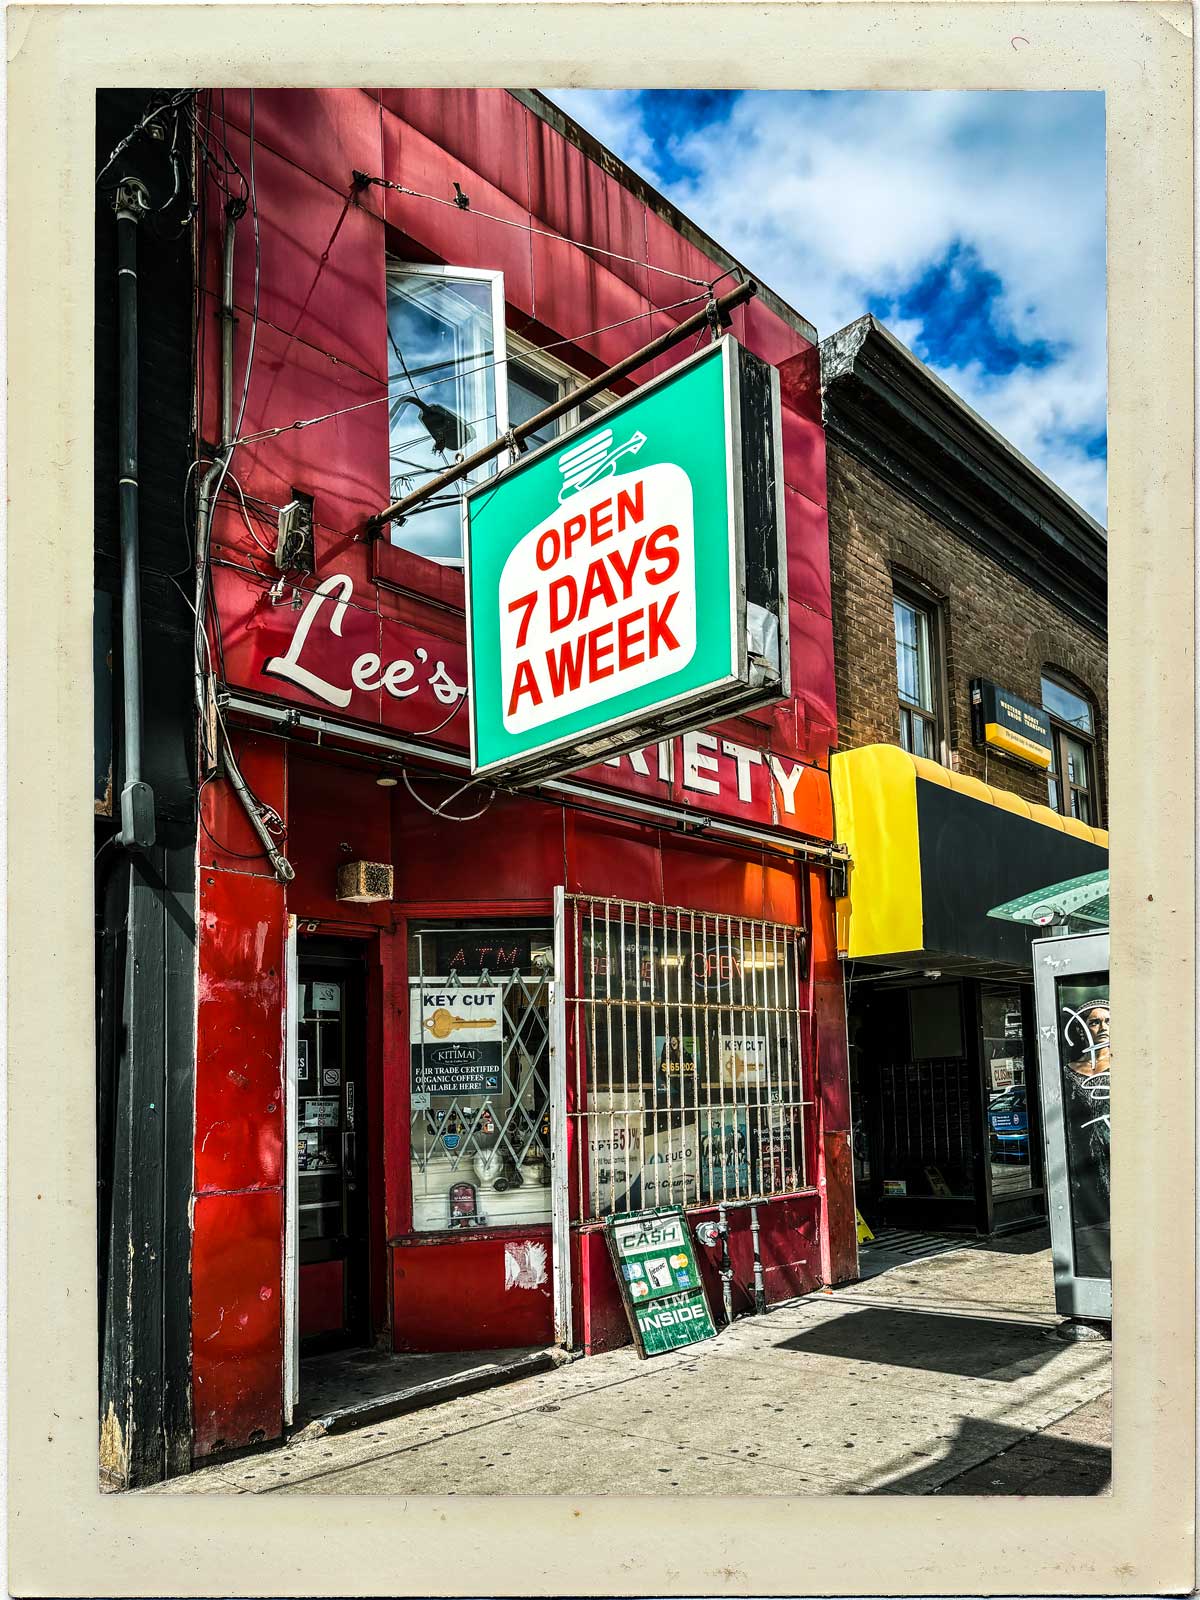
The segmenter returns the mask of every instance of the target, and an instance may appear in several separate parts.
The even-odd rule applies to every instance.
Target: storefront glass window
[[[1093,733],[1093,720],[1091,707],[1088,701],[1065,685],[1050,677],[1043,676],[1041,682],[1043,708],[1057,720],[1086,734]]]
[[[387,308],[389,362],[390,474],[392,496],[401,498],[453,463],[457,454],[470,453],[493,441],[508,425],[505,389],[496,383],[497,361],[503,359],[504,322],[502,281],[499,274],[471,274],[448,268],[410,268],[397,265],[389,269]],[[454,565],[462,561],[460,496],[467,484],[481,481],[497,469],[494,461],[417,509],[391,531],[393,542],[433,560]]]
[[[1050,714],[1052,735],[1051,764],[1047,774],[1049,804],[1053,809],[1093,826],[1098,820],[1095,792],[1095,751],[1092,707],[1083,696],[1052,677],[1042,676],[1042,700],[1044,709]]]
[[[793,927],[622,902],[579,900],[569,902],[568,1057],[574,1084],[568,1111],[575,1124],[572,1214],[589,1219],[661,1205],[742,1201],[790,1192],[805,1185],[805,1110],[801,1046],[803,935]]]
[[[985,987],[981,993],[984,1078],[992,1188],[994,1198],[1030,1190],[1034,1185],[1028,1096],[1031,1090],[1026,1082],[1021,994],[1017,988],[995,989]]]
[[[552,965],[551,931],[546,925],[525,923],[448,924],[409,930],[410,1128],[414,1231],[546,1223],[550,1220],[549,1048],[549,994]]]

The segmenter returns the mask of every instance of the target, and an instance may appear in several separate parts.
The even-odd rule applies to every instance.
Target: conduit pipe
[[[123,687],[124,779],[120,800],[121,827],[116,839],[127,850],[145,851],[155,842],[155,804],[152,788],[142,778],[143,743],[139,517],[137,222],[150,209],[147,187],[136,178],[126,177],[117,187],[114,203],[116,221],[119,366],[118,385],[118,479]]]
[[[194,608],[196,621],[195,658],[196,701],[202,740],[209,725],[208,676],[203,669],[202,646],[205,640],[205,608],[212,518],[218,493],[227,473],[234,446],[233,429],[234,282],[236,225],[247,209],[244,200],[232,199],[226,204],[222,262],[221,333],[221,437],[215,459],[201,479],[197,507]],[[213,711],[227,776],[280,882],[293,881],[295,872],[266,826],[265,808],[256,802],[241,774],[225,725],[214,704]],[[219,759],[218,750],[208,750],[214,766]]]

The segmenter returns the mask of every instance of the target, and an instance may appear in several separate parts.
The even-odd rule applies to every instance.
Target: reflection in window
[[[1034,1174],[1030,1122],[1029,1092],[1025,1076],[1024,1024],[1020,990],[983,987],[980,996],[992,1192],[994,1196],[1026,1192],[1033,1187]]]
[[[902,748],[916,755],[936,760],[939,756],[934,681],[932,616],[929,608],[897,592],[893,599],[900,734]]]
[[[1050,716],[1052,737],[1051,764],[1047,773],[1048,799],[1052,809],[1090,825],[1096,825],[1099,815],[1095,792],[1095,756],[1093,712],[1090,703],[1071,687],[1045,674],[1042,678],[1042,705]]]
[[[394,499],[408,494],[465,455],[493,441],[508,424],[502,389],[498,401],[496,381],[497,339],[503,344],[503,294],[499,274],[465,274],[452,269],[394,267],[389,271],[387,309],[389,359],[390,479]],[[480,482],[497,469],[494,461],[419,508],[391,532],[393,542],[432,560],[457,564],[461,559],[461,494],[468,483]]]
[[[512,357],[508,363],[508,390],[510,425],[514,427],[529,420],[561,397],[564,391],[564,384],[530,364]],[[552,421],[525,438],[526,449],[532,451],[551,441],[562,426],[561,421]]]
[[[510,425],[515,426],[529,420],[542,410],[580,387],[583,381],[577,372],[533,345],[510,335],[507,368],[507,388]],[[618,397],[607,392],[579,406],[573,407],[525,438],[525,446],[528,451],[536,450],[596,415]]]

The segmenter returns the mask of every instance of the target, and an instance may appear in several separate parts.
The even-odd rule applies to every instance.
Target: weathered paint
[[[768,1306],[811,1291],[824,1282],[819,1245],[822,1207],[818,1194],[812,1190],[759,1206],[760,1257]],[[602,1229],[594,1226],[575,1234],[573,1254],[577,1321],[586,1355],[599,1354],[631,1343],[631,1334]],[[735,1317],[753,1311],[753,1250],[749,1207],[728,1209],[730,1260],[734,1278],[733,1305]],[[697,1244],[696,1254],[711,1306],[720,1320],[722,1288],[717,1265],[718,1253]],[[716,1207],[702,1207],[688,1210],[689,1222],[694,1226],[717,1217]]]
[[[415,1235],[395,1243],[391,1251],[393,1344],[398,1349],[445,1351],[548,1345],[553,1342],[552,1294],[548,1275],[540,1283],[516,1287],[510,1282],[509,1251],[515,1247],[524,1263],[533,1244],[550,1253],[550,1229],[523,1229],[518,1236],[469,1232]]]
[[[768,1299],[797,1293],[846,1268],[844,1210],[854,1221],[847,1160],[844,1026],[830,903],[822,878],[758,849],[733,849],[536,798],[498,796],[479,821],[454,825],[433,817],[403,790],[376,787],[377,768],[283,740],[238,731],[235,742],[252,788],[284,815],[296,878],[284,895],[223,781],[205,787],[202,834],[193,1325],[197,1455],[281,1431],[281,1198],[282,939],[286,912],[361,941],[368,972],[368,1110],[373,1322],[400,1348],[434,1350],[548,1343],[552,1335],[550,1281],[538,1282],[535,1246],[549,1252],[549,1228],[413,1236],[408,1143],[407,935],[408,917],[548,915],[554,885],[788,922],[800,919],[807,892],[814,954],[808,1053],[818,1105],[807,1124],[807,1159],[817,1190],[761,1208]],[[316,572],[268,594],[275,580],[236,507],[220,508],[214,525],[215,584],[229,682],[301,708],[465,749],[466,715],[446,686],[465,684],[462,575],[365,536],[365,519],[389,500],[386,407],[377,403],[386,368],[384,254],[505,270],[510,319],[533,337],[560,341],[629,316],[636,320],[560,347],[557,354],[590,375],[688,313],[659,309],[690,290],[649,265],[711,278],[721,270],[640,198],[503,90],[258,91],[255,124],[262,273],[254,371],[241,431],[251,433],[337,410],[335,420],[239,446],[235,468],[244,491],[278,506],[298,487],[315,496]],[[655,750],[588,769],[588,781],[707,813],[832,839],[828,762],[836,728],[824,458],[814,347],[758,300],[737,313],[735,334],[781,368],[793,699]],[[576,1322],[590,1351],[629,1339],[602,1237],[575,1235]],[[333,897],[336,865],[351,856],[394,863],[395,904],[345,907]],[[463,212],[374,188],[344,208],[353,167],[447,197],[458,180],[476,210]],[[301,663],[350,700],[337,706],[287,672],[289,648],[318,590],[335,578],[305,637]],[[236,280],[235,370],[246,360],[254,257],[242,226]],[[487,221],[477,210],[559,231],[633,257],[619,262]],[[202,433],[217,434],[217,338],[204,338],[200,371]],[[234,156],[247,168],[248,96],[231,90],[224,101]],[[212,334],[219,229],[210,228],[203,315]],[[750,1281],[748,1218],[734,1222],[735,1272]],[[447,779],[420,789],[435,804],[454,787]],[[635,375],[644,380],[670,365],[671,355]]]

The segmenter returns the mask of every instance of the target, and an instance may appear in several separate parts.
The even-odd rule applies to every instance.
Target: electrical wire
[[[418,198],[528,233],[560,242],[612,259],[619,260],[697,286],[708,287],[708,280],[657,266],[602,247],[591,245],[557,232],[538,228],[532,225],[479,210],[456,199],[446,199],[416,190],[392,181],[377,177],[368,177],[366,186],[376,186],[392,190],[412,198]],[[720,276],[727,276],[731,268]]]
[[[118,158],[149,125],[166,112],[175,109],[198,92],[194,89],[189,87],[148,110],[131,131],[120,140],[97,175],[95,180],[98,185]]]
[[[228,481],[233,484],[239,499],[242,518],[250,537],[262,552],[274,561],[276,552],[263,543],[255,533],[250,523],[244,493],[240,484],[231,470],[227,475]]]
[[[455,718],[462,707],[466,704],[467,696],[464,690],[457,698],[449,714],[437,726],[423,730],[413,730],[409,737],[430,737],[440,732]]]
[[[443,820],[458,823],[476,820],[489,809],[498,792],[494,788],[481,810],[465,816],[449,815],[443,808],[459,795],[476,784],[480,780],[471,780],[452,792],[440,806],[435,808],[429,805],[417,794],[408,778],[407,771],[401,768],[401,777],[410,796],[428,813]]]
[[[240,433],[245,413],[255,353],[261,282],[261,244],[259,214],[257,200],[255,166],[255,92],[252,87],[249,91],[249,158],[250,176],[248,188],[248,203],[252,219],[255,249],[255,264],[252,315],[242,394],[237,420],[233,429],[235,440]]]
[[[272,428],[246,434],[232,441],[238,445],[257,442],[276,437],[286,432],[305,428],[376,405],[389,402],[393,399],[390,389],[388,393],[310,418],[300,419]],[[578,344],[599,333],[611,330],[645,318],[644,312],[631,317],[537,347],[538,352],[551,350],[565,344]],[[506,364],[510,358],[506,356],[456,370],[455,377],[461,377]],[[708,297],[704,295],[696,295],[660,309],[664,312],[696,304]],[[449,379],[443,377],[427,383],[412,386],[413,395],[445,384]]]

